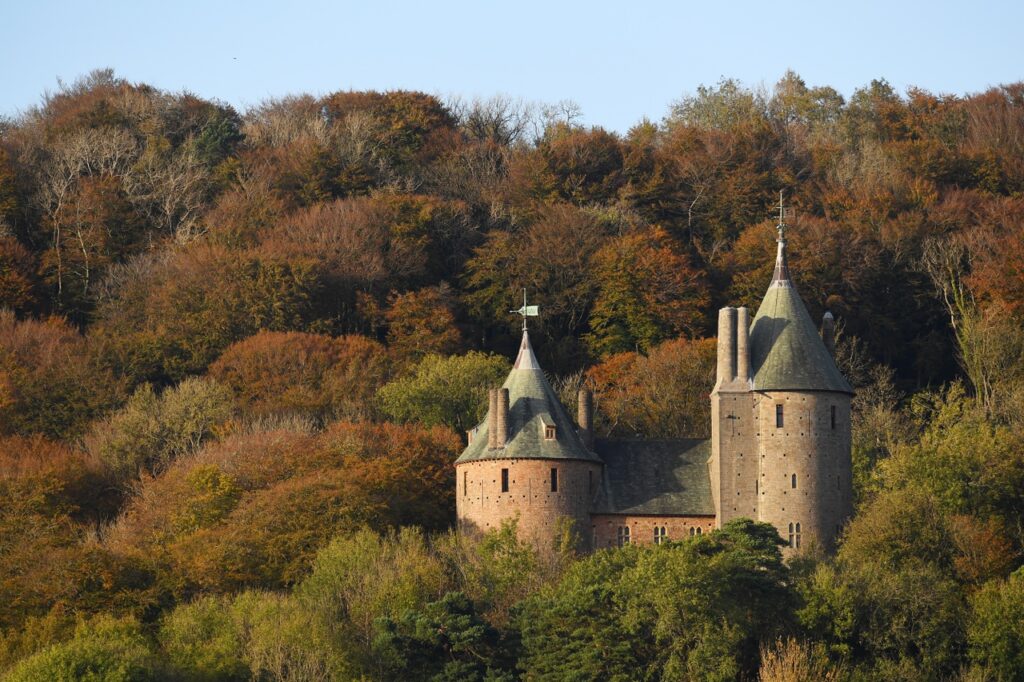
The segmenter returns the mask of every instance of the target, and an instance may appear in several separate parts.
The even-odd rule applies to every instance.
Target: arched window
[[[630,530],[629,526],[619,526],[617,530],[617,543],[619,547],[630,544]]]
[[[702,528],[698,526],[696,529],[696,535],[700,536],[701,534],[702,536]]]
[[[654,526],[654,543],[658,545],[662,544],[667,541],[667,530],[665,526]]]
[[[789,533],[788,534],[788,543],[790,547],[795,547],[794,523],[790,522],[788,528]]]
[[[791,488],[796,490],[797,486],[797,474],[793,473],[791,477]]]
[[[801,543],[801,525],[798,521],[795,526],[795,547],[800,549]]]
[[[689,534],[691,537],[695,536],[696,532],[696,529],[693,527],[692,526],[689,530]]]

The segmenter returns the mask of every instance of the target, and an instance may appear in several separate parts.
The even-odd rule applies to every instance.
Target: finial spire
[[[785,231],[786,227],[785,220],[786,211],[784,203],[784,194],[783,190],[780,190],[779,195],[779,203],[778,207],[779,211],[779,221],[777,228],[779,234],[778,241],[783,243],[785,240]]]
[[[527,331],[527,318],[533,316],[539,316],[539,306],[535,305],[531,306],[527,304],[527,296],[526,287],[523,290],[523,306],[517,310],[510,310],[509,313],[520,314],[523,318],[523,325],[522,329],[524,333]]]
[[[778,206],[779,214],[779,222],[777,226],[778,234],[778,240],[777,256],[773,278],[773,284],[777,284],[780,286],[791,286],[786,255],[786,243],[785,232],[787,227],[785,222],[786,210],[783,191],[780,189]]]

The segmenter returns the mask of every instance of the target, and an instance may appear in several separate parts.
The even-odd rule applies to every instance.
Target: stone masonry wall
[[[504,520],[518,517],[518,534],[521,539],[540,544],[552,542],[560,518],[567,517],[574,523],[581,540],[581,549],[589,549],[592,536],[589,511],[601,481],[601,464],[574,460],[510,459],[465,462],[456,466],[457,485],[456,498],[458,524],[461,532],[483,532],[500,527]],[[501,489],[502,469],[508,469],[509,490],[503,493]],[[551,469],[558,469],[558,491],[551,492]]]
[[[758,456],[757,519],[775,524],[784,540],[789,540],[789,524],[800,524],[800,546],[805,549],[815,545],[830,550],[840,529],[852,512],[852,497],[850,449],[850,396],[841,393],[788,391],[761,393],[757,401]],[[783,427],[776,427],[776,409],[781,404],[783,411]],[[832,407],[836,412],[836,423],[832,424]]]
[[[629,527],[629,542],[633,544],[654,544],[654,528],[663,526],[666,531],[665,538],[670,541],[683,539],[690,536],[691,530],[699,529],[702,534],[710,533],[715,527],[715,516],[671,516],[595,515],[591,516],[591,543],[595,549],[619,546],[619,528]]]
[[[710,477],[719,527],[736,517],[758,519],[758,498],[756,491],[758,476],[758,395],[749,391],[741,392],[716,391],[712,396],[712,453]]]

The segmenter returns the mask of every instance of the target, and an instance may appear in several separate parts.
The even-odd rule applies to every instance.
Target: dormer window
[[[556,440],[556,426],[548,424],[544,426],[544,436],[545,440]]]

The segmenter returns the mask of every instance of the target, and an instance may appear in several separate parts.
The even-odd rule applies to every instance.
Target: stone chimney
[[[834,356],[835,352],[835,322],[831,312],[825,312],[822,320],[821,333],[821,337],[829,353]]]
[[[738,381],[747,386],[750,378],[749,331],[750,324],[748,307],[739,307],[737,311],[736,342],[736,376]]]
[[[489,390],[489,405],[487,421],[488,429],[488,449],[497,449],[497,427],[498,405],[498,389],[493,388]]]
[[[720,386],[731,382],[736,376],[736,332],[737,312],[735,308],[726,307],[719,310],[718,340],[717,345],[717,376],[716,385]]]
[[[497,399],[496,421],[495,426],[496,448],[503,448],[506,446],[508,434],[509,408],[509,392],[507,388],[496,389]]]
[[[584,445],[588,450],[592,450],[594,438],[593,427],[593,396],[592,391],[588,388],[584,387],[579,390],[578,395],[578,419],[577,417],[580,438]]]

